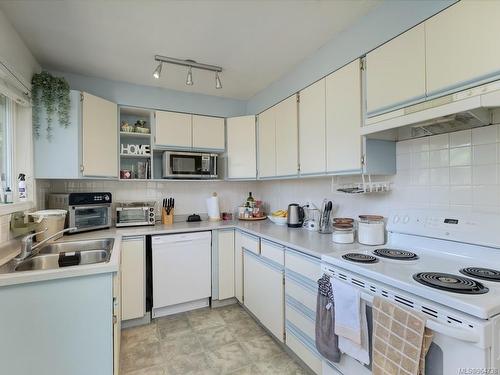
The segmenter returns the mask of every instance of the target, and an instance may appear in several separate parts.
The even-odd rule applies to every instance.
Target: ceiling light
[[[192,68],[190,65],[188,72],[186,81],[186,85],[192,86],[193,85],[192,72]]]
[[[161,75],[162,67],[163,62],[160,62],[160,63],[155,70],[153,74],[153,76],[155,79],[159,79]]]
[[[216,72],[215,75],[215,85],[216,89],[220,89],[222,88],[222,84],[219,76],[219,72]]]
[[[157,79],[159,79],[161,75],[162,65],[163,63],[189,67],[188,68],[188,72],[186,80],[186,85],[190,86],[194,85],[193,77],[192,72],[192,68],[197,69],[215,72],[215,85],[216,89],[221,89],[222,85],[220,75],[223,69],[219,66],[200,63],[196,61],[189,59],[181,59],[163,56],[159,55],[155,55],[154,60],[160,63],[152,75]]]

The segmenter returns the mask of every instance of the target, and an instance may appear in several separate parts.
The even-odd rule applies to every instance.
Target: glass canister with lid
[[[355,230],[353,224],[353,222],[349,223],[336,222],[334,221],[333,227],[332,238],[333,242],[341,244],[349,244],[354,243],[355,235]]]
[[[383,216],[375,215],[359,215],[358,232],[358,242],[365,245],[383,245],[385,242],[385,224]]]

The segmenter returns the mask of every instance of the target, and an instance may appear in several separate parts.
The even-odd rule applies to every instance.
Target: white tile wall
[[[498,176],[500,169],[499,147],[500,129],[498,125],[489,126],[419,139],[399,142],[397,149],[397,160],[410,158],[421,160],[425,159],[421,151],[427,147],[422,144],[429,144],[429,178],[427,186],[429,187],[429,196],[427,202],[430,206],[438,206],[477,211],[500,212],[500,188],[498,184]],[[396,189],[407,191],[413,191],[413,186],[421,186],[423,179],[397,179]],[[409,167],[411,175],[426,175],[425,163],[415,163]],[[408,174],[407,164],[398,163],[398,176]],[[408,194],[408,200],[415,201]]]
[[[218,193],[221,211],[233,212],[235,208],[246,199],[251,190],[258,199],[256,182],[233,182],[199,181],[187,182],[183,181],[167,182],[101,181],[93,180],[89,181],[73,180],[45,180],[37,182],[38,192],[38,198],[37,207],[46,207],[47,195],[51,192],[84,192],[111,191],[114,202],[121,201],[131,201],[152,200],[157,202],[158,208],[162,199],[168,197],[174,197],[176,201],[175,213],[180,214],[207,213],[205,199],[211,196],[214,191]]]

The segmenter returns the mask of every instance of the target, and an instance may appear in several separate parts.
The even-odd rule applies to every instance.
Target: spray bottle
[[[27,198],[27,193],[25,177],[27,177],[24,175],[26,174],[20,173],[18,179],[18,188],[19,200],[21,201],[25,201]]]

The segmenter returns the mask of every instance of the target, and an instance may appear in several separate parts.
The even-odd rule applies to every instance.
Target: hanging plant
[[[57,111],[59,125],[65,128],[69,126],[70,96],[70,92],[69,85],[65,79],[61,77],[55,77],[43,70],[41,73],[35,74],[32,78],[33,126],[34,135],[38,138],[41,133],[41,123],[40,121],[42,112],[45,111],[47,125],[46,129],[47,133],[47,140],[51,138],[52,125],[54,115]]]

